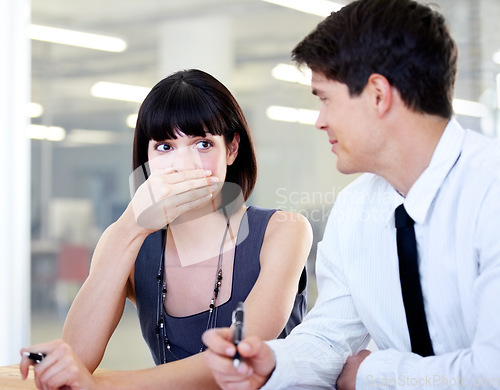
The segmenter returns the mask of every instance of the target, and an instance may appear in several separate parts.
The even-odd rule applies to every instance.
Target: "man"
[[[366,172],[340,194],[331,212],[323,240],[318,246],[317,269],[319,295],[315,305],[302,324],[287,339],[266,343],[250,337],[237,345],[244,362],[237,369],[232,366],[233,347],[230,329],[213,330],[204,334],[204,341],[210,351],[205,358],[219,384],[225,389],[364,388],[500,388],[500,145],[472,131],[462,129],[452,116],[452,98],[456,72],[457,50],[441,15],[413,0],[359,0],[330,15],[292,51],[292,58],[300,65],[306,65],[312,69],[312,92],[322,101],[316,127],[326,132],[337,159],[337,168],[343,173]],[[406,271],[405,243],[399,241],[399,231],[411,232],[413,239],[414,270]],[[374,352],[364,350],[371,336],[379,348]],[[398,230],[395,225],[395,209],[398,213]],[[401,220],[410,224],[403,228]]]

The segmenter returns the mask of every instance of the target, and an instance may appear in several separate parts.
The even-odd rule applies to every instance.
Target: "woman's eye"
[[[206,150],[212,147],[213,145],[210,141],[206,140],[200,140],[196,145],[197,148],[201,150]]]
[[[160,143],[155,146],[155,150],[162,152],[170,151],[172,149],[170,145],[165,143]]]

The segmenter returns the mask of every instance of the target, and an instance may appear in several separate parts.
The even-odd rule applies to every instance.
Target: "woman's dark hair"
[[[241,188],[245,201],[249,197],[255,185],[257,173],[257,166],[254,149],[246,120],[240,107],[233,96],[226,87],[215,78],[202,70],[191,69],[177,72],[162,80],[154,86],[143,102],[139,110],[134,138],[133,151],[133,167],[134,171],[148,161],[148,144],[150,140],[160,141],[177,138],[181,132],[189,136],[199,136],[203,137],[208,133],[215,135],[223,135],[227,147],[233,140],[236,132],[240,138],[237,158],[227,169],[226,181],[236,183]]]
[[[360,0],[348,4],[339,11],[331,14],[292,51],[292,59],[299,65],[305,65],[328,78],[346,84],[352,96],[359,95],[363,90],[371,74],[376,73],[385,76],[392,86],[398,90],[404,103],[414,111],[449,118],[453,115],[452,103],[457,63],[457,48],[450,35],[443,16],[426,6],[411,0]]]

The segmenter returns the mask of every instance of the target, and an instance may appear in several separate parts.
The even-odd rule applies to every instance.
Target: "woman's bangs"
[[[223,125],[222,121],[217,114],[217,108],[208,96],[202,96],[191,88],[185,88],[179,93],[174,93],[180,91],[172,91],[163,102],[158,102],[158,108],[155,113],[145,116],[149,119],[146,128],[149,139],[159,140],[172,139],[176,138],[182,133],[188,136],[199,137],[203,137],[208,133],[215,135],[223,135]]]

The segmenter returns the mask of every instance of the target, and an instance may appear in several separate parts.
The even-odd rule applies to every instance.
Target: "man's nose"
[[[326,130],[327,127],[326,122],[324,119],[324,117],[321,110],[320,111],[317,118],[315,123],[315,127],[320,130]]]

